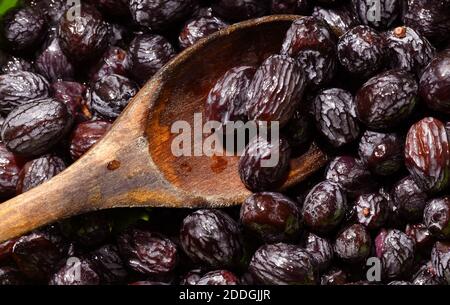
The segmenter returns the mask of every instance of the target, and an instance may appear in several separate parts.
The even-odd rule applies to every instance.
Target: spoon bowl
[[[206,207],[210,208],[225,207],[241,204],[250,193],[241,182],[237,170],[238,156],[222,157],[193,156],[175,157],[171,149],[172,140],[176,135],[171,132],[172,123],[184,120],[194,127],[194,113],[202,114],[206,98],[215,81],[232,67],[246,65],[258,65],[271,54],[278,53],[285,34],[292,21],[300,17],[292,15],[277,15],[242,22],[215,33],[202,40],[173,59],[154,76],[138,93],[102,140],[80,159],[56,177],[45,183],[0,205],[0,241],[7,240],[44,225],[89,211],[120,207],[162,207],[193,208]],[[299,183],[324,166],[327,157],[314,143],[306,153],[291,161],[291,170],[281,190]]]

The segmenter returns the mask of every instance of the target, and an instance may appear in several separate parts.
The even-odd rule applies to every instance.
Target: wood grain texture
[[[237,24],[212,35],[180,54],[164,67],[144,86],[118,119],[106,136],[85,155],[63,172],[49,181],[0,205],[0,242],[12,238],[49,223],[83,213],[107,208],[152,206],[157,207],[224,207],[239,204],[251,193],[240,182],[237,169],[237,157],[210,158],[206,157],[187,157],[175,158],[170,151],[171,140],[175,136],[170,133],[171,124],[177,120],[185,120],[192,124],[194,112],[202,112],[205,99],[214,82],[230,68],[239,65],[257,65],[270,55],[279,51],[286,30],[297,16],[280,15],[266,17]],[[292,170],[283,188],[292,186],[302,181],[322,167],[328,158],[314,144],[308,152],[291,162]]]

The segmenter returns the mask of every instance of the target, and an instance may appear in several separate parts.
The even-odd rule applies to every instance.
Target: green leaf
[[[3,17],[4,14],[12,8],[16,7],[19,3],[19,0],[0,0],[0,18]]]

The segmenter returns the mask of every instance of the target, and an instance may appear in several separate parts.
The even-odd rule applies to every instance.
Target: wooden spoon
[[[278,52],[285,34],[292,21],[299,16],[277,15],[248,21],[233,25],[208,37],[176,57],[156,74],[140,91],[104,138],[84,156],[63,172],[51,180],[0,205],[0,241],[5,241],[47,224],[69,217],[91,211],[119,207],[155,207],[194,208],[201,207],[216,208],[241,204],[250,193],[240,181],[237,169],[238,157],[174,157],[171,151],[171,141],[176,135],[170,133],[171,124],[178,119],[193,123],[193,113],[202,112],[205,99],[214,82],[230,68],[240,65],[257,65],[270,55]],[[314,144],[307,153],[292,161],[290,174],[282,189],[286,188],[301,182],[324,165],[328,158]]]

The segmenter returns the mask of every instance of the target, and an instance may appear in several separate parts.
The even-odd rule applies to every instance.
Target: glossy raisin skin
[[[348,276],[346,272],[341,269],[335,268],[333,268],[321,276],[321,285],[343,285],[347,283],[348,281]]]
[[[95,113],[108,120],[113,120],[117,118],[128,104],[131,99],[136,95],[139,90],[138,85],[128,78],[116,74],[112,74],[104,77],[96,83],[91,93],[90,102],[91,107]]]
[[[10,198],[16,194],[15,190],[17,185],[18,180],[18,176],[22,166],[22,161],[9,151],[3,143],[0,143],[0,199]]]
[[[340,89],[334,88],[321,91],[314,100],[314,112],[316,127],[328,141],[335,147],[339,147],[352,142],[358,138],[360,131],[356,116],[355,106],[354,104],[353,97],[350,92]]]
[[[366,131],[361,138],[358,149],[358,154],[363,162],[371,171],[373,173],[380,176],[386,176],[393,175],[401,169],[404,161],[403,157],[404,153],[404,138],[395,133],[383,133],[368,131]]]
[[[447,284],[450,284],[450,242],[437,242],[434,246],[431,254],[432,264],[437,273],[437,275],[445,280]]]
[[[348,8],[344,6],[333,7],[329,7],[315,6],[312,15],[317,18],[324,20],[333,31],[338,38],[354,27],[358,25],[358,20]]]
[[[370,172],[360,160],[350,156],[338,156],[329,163],[326,173],[326,179],[339,184],[344,191],[346,191],[349,196],[354,197],[361,195],[372,190],[376,187],[376,183],[373,180]]]
[[[252,258],[249,266],[249,270],[252,276],[261,284],[274,285],[308,285],[315,284],[317,277],[311,257],[303,250],[299,246],[281,243],[276,244],[266,245],[258,249]]]
[[[407,225],[405,232],[410,238],[414,240],[416,247],[417,251],[428,251],[430,247],[433,243],[434,239],[431,233],[428,229],[425,224],[421,223],[417,223],[419,224]]]
[[[52,155],[45,155],[41,157],[33,160],[26,163],[20,173],[18,182],[17,187],[17,193],[20,194],[26,192],[31,189],[49,180],[61,172],[66,168],[66,165],[62,159],[56,156]]]
[[[371,250],[372,242],[370,235],[366,228],[360,224],[354,224],[341,231],[338,235],[335,242],[334,249],[336,256],[345,262],[354,264],[363,262],[370,254]]]
[[[435,236],[439,238],[450,239],[450,197],[443,197],[435,199],[429,201],[426,206],[424,212],[424,222],[431,233]]]
[[[389,28],[398,17],[400,17],[402,6],[402,0],[382,0],[378,1],[366,0],[352,0],[352,2],[354,9],[362,23],[370,26],[377,29],[384,29]]]
[[[401,70],[390,70],[374,77],[367,81],[358,92],[355,99],[356,104],[357,116],[369,129],[378,130],[384,130],[394,128],[409,117],[415,106],[417,99],[418,85],[413,75]]]
[[[385,33],[386,46],[389,50],[390,67],[394,69],[402,69],[420,76],[423,70],[435,56],[436,50],[427,39],[409,27],[402,27],[398,27]]]
[[[211,16],[212,17],[201,17],[192,20],[187,23],[183,28],[180,34],[178,39],[180,47],[184,49],[189,47],[193,45],[198,41],[203,38],[215,32],[228,26],[229,24],[219,18]]]
[[[17,265],[22,273],[32,280],[42,281],[48,280],[53,273],[58,269],[58,264],[67,254],[67,248],[61,236],[58,231],[52,228],[36,231],[23,236],[16,241],[13,247],[12,256]]]
[[[326,233],[332,230],[343,220],[347,206],[347,200],[345,192],[341,189],[339,185],[333,182],[325,181],[318,184],[310,191],[305,200],[303,207],[302,214],[305,225],[311,229],[311,231],[319,233]]]
[[[100,278],[100,282],[103,284],[111,284],[123,282],[128,275],[128,273],[120,256],[117,248],[115,245],[107,244],[90,253],[87,258],[91,261],[92,265],[92,269],[98,274]]]
[[[89,74],[90,79],[93,84],[98,81],[107,75],[116,74],[123,76],[128,76],[130,69],[130,59],[126,51],[119,47],[110,47],[103,55],[99,61],[92,69]]]
[[[412,284],[415,285],[443,285],[445,281],[444,279],[438,276],[436,270],[433,266],[431,262],[428,262],[421,267],[413,277]]]
[[[216,121],[224,123],[239,121],[247,121],[246,105],[247,99],[247,89],[255,73],[255,68],[248,66],[242,66],[233,68],[226,72],[222,77],[218,79],[216,83],[209,93],[205,106],[205,115],[209,121]]]
[[[358,221],[360,223],[364,225],[370,229],[377,229],[383,226],[387,222],[389,213],[389,199],[384,196],[381,192],[372,193],[364,194],[358,197],[355,203],[355,209]]]
[[[195,285],[239,285],[239,280],[237,276],[230,272],[226,270],[216,270],[218,271],[213,271],[209,272],[204,275],[197,281]]]
[[[349,73],[367,78],[372,76],[383,67],[385,60],[385,53],[383,37],[377,32],[370,27],[361,25],[353,28],[340,37],[337,46],[337,52],[340,63]]]
[[[49,94],[49,85],[46,79],[40,75],[30,72],[21,71],[0,75],[0,112],[7,114],[16,107],[34,99],[46,98]]]
[[[2,55],[0,53],[0,74],[5,74],[12,73],[20,71],[26,71],[31,72],[35,71],[31,63],[24,59],[19,57],[13,56],[5,56],[4,60],[3,58],[2,60]]]
[[[172,271],[175,267],[177,263],[177,247],[170,239],[153,232],[132,228],[123,232],[119,235],[117,244],[122,257],[127,265],[133,270],[146,275],[163,275]]]
[[[106,48],[108,43],[108,39],[110,32],[109,26],[103,19],[100,13],[94,8],[88,5],[82,5],[79,16],[72,16],[68,13],[63,14],[63,15],[59,22],[58,35],[60,47],[69,59],[76,62],[82,62],[91,60],[101,55]]]
[[[420,188],[431,193],[435,193],[444,190],[449,185],[450,163],[450,153],[448,139],[444,124],[440,121],[434,118],[429,117],[423,119],[412,126],[408,133],[405,146],[405,163],[411,175]]]
[[[408,0],[408,4],[406,12],[403,19],[406,26],[413,28],[424,36],[433,43],[441,43],[447,40],[450,36],[450,21],[448,17],[450,13],[450,5],[444,1],[422,0]]]
[[[154,30],[160,30],[177,22],[189,15],[192,11],[196,2],[193,0],[164,0],[166,1],[158,0],[131,0],[129,3],[129,7],[133,18],[136,23]]]
[[[381,259],[382,269],[382,277],[385,279],[391,279],[396,278],[408,272],[413,262],[415,249],[414,241],[401,231],[393,229],[389,230],[382,229],[375,240],[376,253],[377,257]]]
[[[424,209],[427,201],[428,196],[417,184],[412,177],[406,177],[395,184],[392,191],[394,199],[399,210],[399,214],[406,219],[410,221],[417,221],[422,218]]]
[[[49,282],[49,285],[65,285],[63,286],[72,285],[96,285],[100,284],[100,278],[98,274],[92,269],[92,265],[90,261],[85,259],[81,259],[77,257],[71,257],[66,261],[65,265],[54,274],[52,276]]]
[[[306,84],[305,75],[297,61],[285,55],[272,55],[262,63],[262,64],[257,70],[248,88],[247,105],[248,118],[251,120],[269,122],[278,121],[281,128],[287,124],[294,114],[301,101]]]
[[[103,138],[103,137],[110,128],[111,127],[111,123],[105,121],[99,120],[89,121],[80,123],[74,130],[71,136],[70,145],[70,154],[73,160],[77,160],[83,155],[94,145]]]
[[[446,114],[450,113],[450,52],[443,52],[434,58],[431,62],[425,69],[420,80],[420,87],[419,91],[422,98],[426,103],[428,107],[434,110],[447,113]]]
[[[62,138],[66,134],[72,123],[72,117],[66,105],[54,99],[48,98],[47,99],[37,100],[28,103],[17,107],[7,117],[1,131],[2,140],[10,151],[25,156],[36,156],[46,152]]]
[[[241,208],[240,215],[240,220],[245,228],[257,234],[258,237],[267,242],[271,243],[291,240],[299,235],[301,220],[301,212],[297,204],[285,196],[279,193],[273,193],[265,192],[263,193],[256,193],[247,198]]]
[[[336,56],[336,38],[331,30],[325,22],[314,17],[304,17],[293,22],[287,33],[281,49],[281,54],[287,55],[296,59],[304,71],[310,87],[316,89],[326,84],[335,76],[337,59]]]
[[[66,56],[62,51],[59,45],[58,39],[54,38],[48,45],[37,58],[35,64],[37,72],[43,76],[50,81],[54,82],[58,80],[73,80],[75,73],[75,69],[74,67]]]
[[[280,138],[277,143],[258,137],[256,137],[250,141],[239,161],[238,168],[241,180],[247,188],[253,191],[268,191],[277,189],[287,176],[289,169],[289,162],[291,154],[291,150],[287,140]]]
[[[51,84],[51,96],[55,99],[59,101],[64,103],[68,108],[72,116],[75,117],[81,115],[82,109],[82,105],[84,104],[86,89],[84,85],[76,82],[64,81],[58,81]]]
[[[162,36],[149,34],[145,34],[141,35],[138,35],[130,44],[128,51],[131,63],[130,72],[136,81],[139,81],[141,85],[153,76],[153,75],[175,55],[175,51],[169,41]]]
[[[312,260],[315,270],[323,271],[327,269],[331,263],[334,255],[333,247],[329,240],[325,238],[323,238],[311,233],[307,233],[303,238],[302,245],[307,253],[309,254]]]
[[[180,239],[181,245],[184,251],[194,262],[198,262],[213,267],[234,267],[241,258],[242,252],[242,243],[239,229],[237,223],[230,217],[222,211],[214,210],[198,210],[184,219],[180,232]]]
[[[225,19],[233,21],[238,21],[260,17],[267,13],[269,9],[269,0],[216,0],[212,7],[214,13]]]
[[[40,12],[31,7],[25,7],[17,9],[8,12],[2,21],[2,36],[4,37],[9,48],[15,51],[28,51],[36,47],[41,42],[45,35],[46,27],[46,21],[44,16]]]
[[[190,271],[182,277],[179,284],[182,285],[196,285],[196,284],[202,277],[203,273],[201,269],[200,268],[198,269],[194,269]]]

